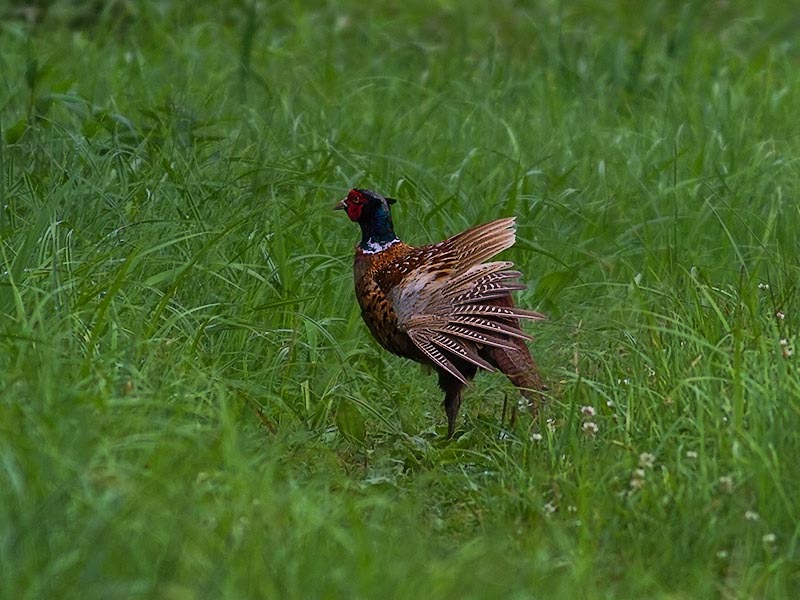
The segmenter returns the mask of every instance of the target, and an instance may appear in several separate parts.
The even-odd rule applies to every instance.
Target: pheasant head
[[[396,200],[388,198],[368,189],[351,189],[348,195],[334,206],[334,210],[345,210],[350,220],[358,223],[361,229],[362,237],[359,246],[360,250],[365,253],[378,253],[399,241],[399,239],[394,232],[390,207]]]

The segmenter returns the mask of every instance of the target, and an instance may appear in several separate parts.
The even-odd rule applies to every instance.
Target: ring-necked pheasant
[[[515,243],[514,218],[501,219],[475,227],[438,243],[415,247],[404,243],[395,235],[390,209],[395,200],[366,189],[354,189],[334,207],[346,211],[349,218],[360,225],[362,237],[355,249],[354,272],[356,296],[366,324],[377,341],[390,352],[434,367],[438,373],[440,387],[445,393],[444,404],[448,425],[448,439],[453,436],[463,388],[479,368],[501,371],[519,388],[534,415],[543,386],[537,367],[525,343],[530,337],[520,327],[520,319],[540,320],[546,318],[540,313],[515,307],[510,292],[526,288],[516,281],[521,275],[509,261],[485,262]]]

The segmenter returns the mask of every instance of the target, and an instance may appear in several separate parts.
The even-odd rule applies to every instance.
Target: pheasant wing
[[[513,263],[506,261],[484,262],[515,243],[514,218],[507,218],[488,223],[466,231],[440,243],[417,248],[414,256],[406,259],[415,266],[387,292],[397,315],[399,328],[407,333],[416,347],[436,365],[464,383],[467,379],[453,362],[467,362],[488,370],[495,369],[477,353],[483,345],[514,349],[514,338],[531,338],[520,328],[519,319],[540,320],[546,318],[539,313],[515,307],[498,300],[526,287],[517,281],[521,273],[511,270]]]

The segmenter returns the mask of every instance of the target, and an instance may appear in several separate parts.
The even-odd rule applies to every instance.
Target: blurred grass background
[[[798,194],[799,16],[786,2],[438,2],[206,2],[54,1],[0,3],[0,595],[7,598],[432,597],[450,598],[793,597],[799,592],[800,380],[797,373]],[[542,421],[508,420],[516,396],[499,375],[481,375],[466,396],[457,442],[443,443],[444,418],[434,377],[376,347],[361,321],[352,291],[351,255],[358,233],[331,205],[355,184],[400,198],[394,212],[398,233],[410,243],[431,242],[499,216],[517,215],[519,243],[509,252],[530,285],[518,303],[549,313],[532,346],[552,389]]]

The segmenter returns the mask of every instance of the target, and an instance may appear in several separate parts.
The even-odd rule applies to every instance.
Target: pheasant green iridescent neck
[[[361,251],[367,254],[372,254],[380,252],[400,241],[394,232],[391,214],[389,209],[385,203],[381,203],[367,218],[359,221],[362,232],[362,237],[359,247]]]

